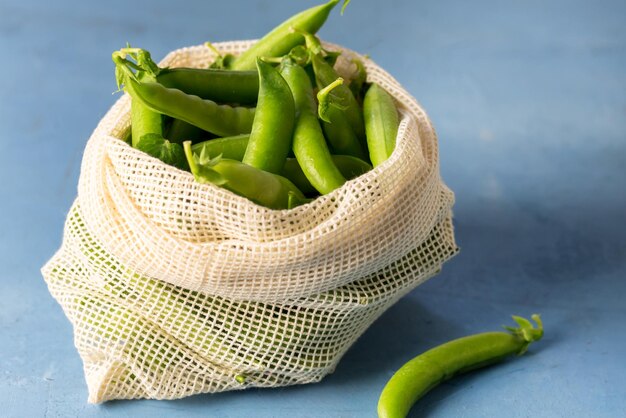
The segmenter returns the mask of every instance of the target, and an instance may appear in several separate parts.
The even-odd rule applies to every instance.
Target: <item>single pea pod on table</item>
[[[496,363],[512,356],[519,356],[525,353],[531,343],[540,340],[543,336],[543,326],[539,315],[535,314],[531,316],[537,325],[537,329],[525,318],[513,316],[519,327],[504,327],[510,332],[490,332],[473,335],[451,341],[429,350],[409,361],[394,374],[385,386],[380,396],[378,404],[378,418],[405,418],[414,403],[439,384],[457,375]]]

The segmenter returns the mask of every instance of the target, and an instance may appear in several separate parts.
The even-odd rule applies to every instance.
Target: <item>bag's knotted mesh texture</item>
[[[87,144],[80,175],[78,197],[68,215],[62,247],[42,270],[49,288],[74,326],[75,343],[83,360],[90,402],[132,398],[172,399],[199,393],[238,389],[252,386],[267,387],[314,382],[331,372],[347,349],[384,310],[413,288],[433,275],[456,251],[451,221],[452,194],[439,177],[436,135],[423,109],[394,79],[371,61],[350,51],[343,50],[364,60],[370,81],[376,81],[396,98],[402,117],[395,152],[387,162],[313,202],[288,211],[267,210],[220,187],[196,183],[192,176],[132,148],[121,140],[129,130],[129,97],[123,96],[103,118]],[[160,65],[204,67],[215,58],[207,47],[191,47],[170,53]],[[251,41],[216,44],[220,50],[237,54],[249,46]]]

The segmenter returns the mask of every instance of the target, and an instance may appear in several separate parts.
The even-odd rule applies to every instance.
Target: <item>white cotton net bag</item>
[[[68,215],[61,248],[41,270],[50,290],[74,326],[75,343],[83,361],[90,402],[138,398],[173,399],[195,394],[253,387],[270,387],[316,382],[332,371],[346,350],[393,303],[440,270],[443,263],[457,252],[451,219],[454,196],[440,178],[436,136],[428,117],[416,101],[387,73],[371,61],[349,50],[326,44],[364,61],[370,81],[375,81],[395,97],[401,117],[395,152],[385,163],[308,204],[289,210],[269,210],[215,185],[197,183],[191,174],[181,171],[129,146],[123,139],[129,130],[130,98],[125,94],[106,114],[88,141],[82,164],[77,198]],[[206,46],[178,49],[167,56],[160,66],[206,67],[215,57]],[[246,49],[253,41],[216,43],[221,52],[236,54]]]

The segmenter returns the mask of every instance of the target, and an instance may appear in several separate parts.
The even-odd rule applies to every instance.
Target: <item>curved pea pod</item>
[[[335,153],[346,155],[351,155],[363,159],[368,158],[353,130],[343,115],[341,110],[333,107],[328,112],[328,118],[330,122],[323,122],[323,129],[330,146]]]
[[[371,170],[372,166],[359,158],[347,155],[332,155],[332,159],[335,164],[343,176],[349,180],[357,177]],[[285,177],[295,184],[303,193],[308,195],[316,193],[316,189],[311,184],[302,170],[296,158],[288,158],[285,163],[281,175]]]
[[[135,99],[131,99],[131,142],[133,147],[137,149],[137,145],[142,137],[149,134],[155,134],[162,135],[163,131],[163,118],[161,113],[153,111],[150,107],[146,106],[142,101]]]
[[[390,94],[377,84],[372,83],[365,95],[363,107],[364,113],[367,141],[370,159],[375,167],[388,159],[395,149],[395,145],[399,123],[399,117],[397,109],[393,99]]]
[[[299,164],[310,183],[322,194],[327,194],[344,184],[346,180],[333,161],[317,117],[317,111],[312,86],[306,71],[300,66],[285,59],[281,64],[281,73],[289,85],[293,94],[297,115],[293,138],[293,150]]]
[[[183,121],[220,136],[226,136],[247,133],[251,131],[255,111],[253,108],[233,107],[226,105],[219,105],[213,101],[201,99],[197,96],[189,95],[177,89],[171,89],[155,82],[139,82],[133,77],[127,77],[125,81],[125,89],[134,99],[139,100],[152,110]]]
[[[168,88],[175,88],[192,95],[222,103],[255,104],[259,91],[259,77],[256,71],[235,71],[219,69],[175,68],[165,68],[160,70],[156,77],[156,81]]]
[[[257,57],[279,57],[285,55],[295,46],[303,43],[304,39],[302,35],[293,31],[293,27],[311,33],[316,33],[325,22],[328,17],[331,10],[338,4],[340,0],[332,0],[324,4],[319,5],[303,11],[291,17],[273,29],[257,42],[230,63],[229,68],[233,70],[249,70],[255,68]]]
[[[185,141],[183,147],[192,173],[197,181],[201,183],[211,183],[222,187],[265,207],[272,209],[288,209],[309,201],[293,183],[284,177],[264,171],[238,161],[217,157],[212,159],[205,155],[193,154],[190,141]]]
[[[540,340],[543,335],[543,328],[541,318],[536,314],[531,317],[537,324],[537,329],[525,318],[513,316],[513,318],[520,326],[519,328],[505,327],[509,332],[489,332],[468,336],[451,341],[429,350],[409,361],[396,372],[384,387],[378,402],[378,418],[402,418],[406,417],[413,404],[438,384],[459,374],[493,364],[511,356],[524,354],[531,343]]]
[[[257,65],[260,87],[256,111],[247,147],[242,162],[265,171],[277,174],[281,171],[290,150],[295,119],[295,108],[293,96],[288,84],[276,69],[258,58]]]

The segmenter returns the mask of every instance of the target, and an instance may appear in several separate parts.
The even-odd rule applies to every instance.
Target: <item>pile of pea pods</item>
[[[302,11],[280,24],[239,56],[222,55],[209,44],[218,57],[209,68],[160,68],[145,49],[127,47],[113,53],[117,85],[131,96],[131,132],[129,140],[132,146],[182,170],[190,171],[198,182],[215,184],[270,209],[290,209],[341,187],[345,182],[366,172],[385,161],[393,153],[400,117],[392,96],[376,83],[366,83],[366,71],[362,62],[352,58],[355,74],[346,81],[336,72],[335,65],[340,53],[326,50],[315,35],[340,0],[332,0],[324,4]]]

